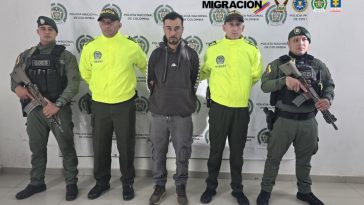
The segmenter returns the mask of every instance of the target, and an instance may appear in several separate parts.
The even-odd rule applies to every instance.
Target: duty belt
[[[281,109],[276,108],[275,111],[276,114],[280,117],[289,119],[298,120],[307,120],[312,118],[316,116],[317,112],[316,110],[308,113],[295,113],[279,110]]]

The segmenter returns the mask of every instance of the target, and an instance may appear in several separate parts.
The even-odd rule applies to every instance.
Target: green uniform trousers
[[[296,172],[298,191],[302,193],[307,193],[311,192],[311,186],[312,182],[310,176],[311,165],[310,163],[312,155],[317,148],[318,130],[317,122],[315,118],[313,118],[306,120],[293,120],[279,117],[274,124],[268,143],[268,152],[261,184],[262,191],[271,192],[275,183],[276,178],[278,174],[280,162],[292,143],[295,149],[296,161]]]
[[[47,160],[47,144],[50,130],[53,133],[58,143],[59,148],[63,156],[63,165],[66,184],[76,184],[78,171],[77,169],[78,161],[74,144],[74,140],[72,116],[71,106],[67,105],[60,109],[57,115],[61,123],[63,133],[58,130],[54,125],[49,122],[47,118],[43,115],[41,106],[36,108],[27,116],[27,131],[29,138],[29,144],[31,152],[32,152],[31,159],[32,168],[30,173],[31,177],[30,185],[39,185],[44,184],[44,178]]]
[[[103,186],[108,185],[111,177],[111,157],[112,139],[113,131],[115,131],[117,146],[119,153],[119,163],[121,174],[121,180],[123,184],[133,184],[135,176],[134,160],[135,150],[135,129],[136,111],[134,99],[129,100],[121,103],[113,104],[107,104],[94,101],[92,103],[93,144],[94,158],[94,175],[97,184]]]
[[[214,102],[212,102],[209,113],[209,129],[210,151],[209,158],[207,163],[208,169],[208,176],[206,180],[207,188],[216,189],[218,185],[218,181],[217,180],[220,170],[223,152],[226,142],[226,138],[228,138],[230,153],[231,187],[235,191],[243,191],[242,179],[243,153],[247,137],[248,124],[250,120],[249,112],[248,108],[232,108],[224,106]]]

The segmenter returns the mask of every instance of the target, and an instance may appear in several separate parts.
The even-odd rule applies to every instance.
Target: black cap
[[[288,36],[288,40],[293,37],[296,36],[305,35],[308,40],[310,44],[311,42],[311,36],[309,32],[306,28],[299,26],[296,27],[290,32]]]
[[[104,18],[111,19],[109,20],[116,21],[116,20],[120,21],[120,18],[118,14],[114,9],[110,8],[106,8],[102,10],[99,16],[98,21],[102,20]]]
[[[240,12],[237,11],[237,10],[233,10],[229,12],[225,18],[224,23],[234,20],[237,20],[241,22],[244,22],[244,19]]]
[[[58,34],[58,29],[56,24],[54,20],[48,17],[44,16],[39,16],[37,20],[38,26],[39,27],[43,25],[47,25],[51,26]]]

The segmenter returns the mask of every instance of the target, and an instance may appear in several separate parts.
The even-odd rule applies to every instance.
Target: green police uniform
[[[275,106],[278,117],[274,124],[268,144],[268,152],[261,187],[263,191],[270,192],[272,191],[279,168],[280,162],[282,158],[292,143],[295,149],[296,159],[296,171],[298,192],[303,193],[310,193],[312,182],[310,176],[311,167],[310,163],[312,155],[317,151],[318,131],[317,122],[315,118],[317,111],[313,101],[307,101],[297,108],[291,101],[297,95],[287,89],[285,82],[285,76],[278,68],[282,63],[280,59],[276,59],[268,65],[266,70],[263,74],[261,79],[262,83],[261,87],[264,92],[272,92],[271,97]],[[321,98],[326,98],[331,102],[334,97],[334,84],[329,71],[324,63],[310,55],[306,54],[302,56],[296,56],[290,52],[290,56],[295,60],[297,66],[301,72],[307,72],[307,75],[313,77],[311,80],[316,86],[317,91]],[[310,68],[303,71],[301,70],[304,68]]]
[[[73,129],[72,114],[70,106],[71,99],[77,94],[80,81],[80,76],[76,59],[74,55],[67,51],[63,51],[59,58],[59,68],[57,68],[59,74],[67,79],[62,93],[55,99],[51,100],[61,108],[57,114],[60,121],[63,132],[60,132],[44,115],[41,107],[38,107],[28,114],[27,119],[27,131],[29,138],[30,149],[32,153],[31,160],[32,167],[30,175],[31,175],[31,180],[30,185],[39,185],[44,184],[44,177],[47,160],[47,145],[49,132],[52,131],[57,141],[63,156],[63,165],[66,184],[76,184],[78,171],[77,168],[78,162],[73,139]],[[50,54],[57,44],[52,43],[46,46],[38,45],[21,53],[18,57],[15,67],[25,64],[31,64],[32,59],[32,55],[36,50],[41,55]],[[12,91],[14,91],[17,85],[12,79],[11,84]]]

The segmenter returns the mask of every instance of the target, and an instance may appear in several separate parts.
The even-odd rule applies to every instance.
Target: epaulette
[[[128,35],[127,39],[132,41],[136,43],[138,43],[133,37],[129,36]]]
[[[84,44],[83,46],[85,46],[89,43],[95,40],[94,38],[93,38],[89,40],[85,43]]]
[[[216,40],[211,42],[207,45],[210,47],[217,44],[219,42],[217,41]]]
[[[244,41],[249,44],[255,47],[256,49],[257,47],[256,42],[255,42],[252,40],[248,38],[244,37]]]

